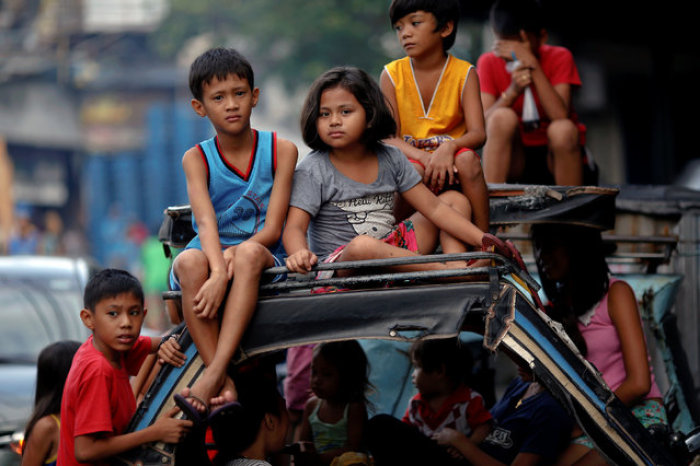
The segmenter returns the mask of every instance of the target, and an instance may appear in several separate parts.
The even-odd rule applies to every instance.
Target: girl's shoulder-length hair
[[[377,149],[383,139],[394,136],[396,132],[396,124],[388,104],[377,83],[364,71],[355,67],[344,66],[330,69],[317,78],[311,86],[301,112],[301,128],[303,140],[311,149],[319,151],[327,151],[331,148],[321,140],[317,130],[317,125],[321,96],[325,90],[338,87],[345,89],[354,95],[365,111],[367,125],[362,137],[362,142],[370,149]]]
[[[340,396],[349,402],[361,402],[368,404],[367,395],[373,388],[369,380],[369,361],[361,345],[355,340],[345,340],[343,341],[335,341],[322,343],[314,348],[314,357],[320,356],[324,358],[328,363],[337,368],[340,376]]]

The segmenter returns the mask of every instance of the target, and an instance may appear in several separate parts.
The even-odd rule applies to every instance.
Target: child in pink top
[[[533,225],[532,232],[534,251],[543,287],[552,305],[551,317],[563,324],[564,328],[587,360],[594,364],[617,397],[628,406],[644,426],[667,422],[660,392],[655,382],[647,351],[645,338],[635,296],[631,287],[625,281],[611,279],[605,258],[606,250],[599,230],[575,225]],[[572,443],[560,459],[561,464],[571,464],[580,458],[598,455],[589,439],[581,434]]]
[[[629,285],[621,280],[611,278],[609,282],[609,291],[591,311],[579,316],[577,326],[587,344],[587,352],[586,359],[592,363],[601,373],[605,381],[613,391],[617,390],[625,381],[627,377],[623,357],[623,350],[616,326],[612,319],[609,309],[611,290],[619,288],[621,292],[625,292]],[[644,399],[663,398],[655,381],[654,374],[650,371],[651,388]]]

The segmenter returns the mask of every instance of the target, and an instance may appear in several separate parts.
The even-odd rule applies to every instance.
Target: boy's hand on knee
[[[228,281],[226,273],[212,273],[208,279],[204,283],[194,298],[194,304],[193,309],[196,315],[201,318],[214,318],[223,299],[226,291],[226,286]]]
[[[223,256],[225,264],[227,275],[228,280],[232,280],[234,273],[234,262],[236,247],[235,245],[225,249],[223,252]]]
[[[446,186],[453,185],[455,180],[454,161],[454,155],[457,149],[454,143],[450,141],[444,141],[432,155],[426,167],[424,178],[424,183],[434,190],[441,190]]]
[[[312,267],[317,264],[318,260],[317,256],[314,253],[307,249],[302,249],[289,256],[286,260],[286,265],[290,272],[297,273],[306,273],[310,272]]]
[[[193,425],[192,421],[181,419],[175,419],[174,417],[180,410],[176,407],[175,407],[156,420],[152,426],[156,440],[172,444],[180,442],[189,431]]]

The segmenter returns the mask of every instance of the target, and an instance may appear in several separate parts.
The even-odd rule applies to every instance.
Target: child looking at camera
[[[216,48],[203,53],[191,65],[189,78],[192,95],[191,105],[197,116],[209,118],[216,132],[215,136],[196,145],[185,153],[182,160],[193,217],[193,225],[197,235],[174,260],[171,276],[171,289],[182,289],[182,308],[187,327],[206,368],[190,390],[181,394],[196,412],[206,412],[211,401],[219,395],[231,399],[236,397],[235,384],[226,374],[226,369],[256,308],[259,286],[263,269],[282,264],[283,252],[279,241],[287,210],[297,152],[293,143],[277,137],[275,132],[253,130],[250,120],[252,111],[257,104],[260,91],[255,85],[252,67],[242,55],[233,49]]]
[[[512,250],[498,238],[481,230],[470,221],[468,204],[464,195],[457,191],[446,191],[436,197],[422,181],[421,177],[402,153],[394,147],[383,144],[382,140],[396,133],[396,125],[379,87],[364,71],[350,66],[330,69],[315,81],[304,104],[302,115],[302,132],[305,143],[314,150],[297,166],[283,241],[288,254],[286,263],[291,272],[306,273],[318,262],[318,257],[333,254],[333,260],[339,261],[396,257],[431,253],[440,242],[444,253],[466,252],[466,244],[512,257]],[[396,226],[393,214],[395,191],[418,211]],[[449,262],[398,266],[397,270],[419,270],[464,267],[464,263]]]
[[[146,443],[158,441],[169,443],[178,443],[191,427],[192,421],[172,418],[179,411],[175,408],[142,430],[123,434],[136,409],[136,404],[129,377],[136,374],[147,355],[156,352],[161,340],[139,335],[145,315],[143,290],[138,280],[126,271],[114,269],[104,269],[93,276],[87,283],[84,294],[84,308],[79,312],[83,323],[93,334],[76,352],[65,385],[61,407],[61,423],[58,462],[61,466],[101,463],[110,457]]]

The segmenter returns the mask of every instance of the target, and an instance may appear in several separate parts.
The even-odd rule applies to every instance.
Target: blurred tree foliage
[[[210,33],[214,45],[234,45],[253,61],[257,73],[280,76],[289,88],[307,84],[328,68],[338,65],[352,65],[361,67],[376,77],[388,59],[381,40],[392,33],[388,17],[388,1],[361,0],[171,0],[171,11],[154,35],[152,45],[159,55],[165,58],[174,58],[190,38]]]

